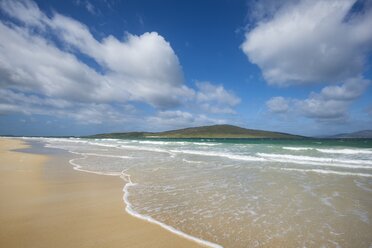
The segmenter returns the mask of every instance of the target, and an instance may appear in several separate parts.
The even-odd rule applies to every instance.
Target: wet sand
[[[90,174],[73,170],[71,166],[52,160],[46,156],[15,151],[10,150],[28,147],[21,140],[0,138],[0,246],[9,248],[18,247],[102,247],[124,247],[128,248],[141,247],[200,247],[200,245],[169,232],[157,225],[143,221],[131,216],[125,212],[122,198],[123,194],[122,190],[124,182],[120,178]]]

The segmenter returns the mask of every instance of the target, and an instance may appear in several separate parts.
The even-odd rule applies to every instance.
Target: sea
[[[28,140],[40,142],[48,149],[62,149],[72,154],[73,158],[69,162],[74,169],[91,173],[121,177],[123,181],[123,206],[129,214],[160,225],[172,232],[210,247],[372,247],[372,140],[330,140],[320,139],[292,140],[228,139],[141,139],[132,140],[67,138],[24,138]]]

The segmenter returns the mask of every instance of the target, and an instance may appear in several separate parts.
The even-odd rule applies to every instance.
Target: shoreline
[[[183,232],[173,227],[156,220],[149,216],[140,214],[133,209],[131,204],[128,199],[129,194],[128,187],[137,185],[131,181],[129,174],[124,173],[124,171],[121,172],[120,176],[117,174],[109,174],[100,172],[85,170],[81,168],[81,166],[72,161],[80,158],[74,158],[69,160],[69,162],[73,167],[74,170],[83,172],[90,173],[102,176],[119,176],[125,183],[122,191],[124,192],[122,198],[124,202],[125,206],[125,211],[130,215],[138,219],[157,225],[166,230],[176,235],[192,241],[199,244],[203,247],[219,248],[223,248],[222,246],[212,242],[199,238],[193,236]],[[71,154],[80,155],[77,153],[73,153]],[[85,157],[82,154],[81,156]]]
[[[1,157],[0,172],[1,186],[0,195],[3,200],[0,204],[0,246],[9,247],[160,247],[204,247],[210,245],[171,231],[158,224],[134,215],[129,212],[130,206],[125,202],[127,183],[123,186],[124,178],[117,180],[112,177],[104,177],[90,173],[81,172],[77,169],[68,168],[65,160],[64,167],[62,161],[58,162],[51,156],[23,152],[14,150],[30,147],[23,140],[0,138],[0,153]],[[126,205],[124,212],[123,200]]]

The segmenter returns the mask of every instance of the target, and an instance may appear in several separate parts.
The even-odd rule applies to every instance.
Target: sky
[[[172,0],[78,0],[64,1],[0,0],[0,135],[85,135],[98,133],[136,131],[159,131],[204,125],[231,124],[247,128],[276,131],[312,136],[316,136],[372,129],[372,0],[336,0],[204,0],[200,1]]]

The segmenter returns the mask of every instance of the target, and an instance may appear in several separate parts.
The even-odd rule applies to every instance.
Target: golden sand
[[[11,139],[0,139],[0,247],[25,247],[29,248],[56,247],[108,247],[112,248],[119,247],[133,248],[138,247],[200,247],[200,245],[169,232],[154,224],[134,218],[125,212],[122,197],[123,181],[117,177],[102,176],[75,171],[66,164],[62,166],[50,162],[46,163],[48,157],[40,155],[11,151],[13,149],[25,148],[26,146],[21,140]]]

